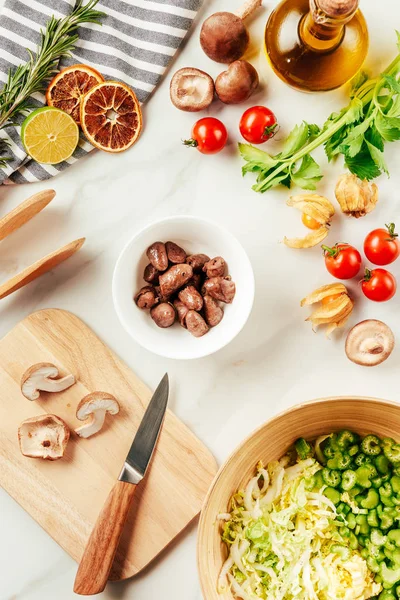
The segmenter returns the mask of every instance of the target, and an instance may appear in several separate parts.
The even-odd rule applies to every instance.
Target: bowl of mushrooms
[[[234,339],[244,326],[250,314],[254,298],[254,276],[251,264],[245,251],[236,238],[224,228],[208,220],[191,216],[178,216],[164,219],[147,226],[131,239],[118,259],[113,278],[113,298],[116,311],[121,323],[129,334],[144,348],[164,357],[178,359],[192,359],[207,356],[221,349]]]

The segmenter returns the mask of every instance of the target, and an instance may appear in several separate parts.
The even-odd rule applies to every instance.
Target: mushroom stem
[[[37,388],[41,391],[48,392],[53,392],[66,389],[74,385],[75,381],[75,376],[71,374],[60,379],[54,380],[48,378],[44,378]]]
[[[107,410],[97,409],[93,414],[91,423],[83,425],[74,431],[81,437],[86,438],[90,437],[96,433],[101,430],[104,424]]]
[[[262,6],[262,0],[246,0],[242,6],[234,13],[237,16],[241,19],[244,20],[248,17],[257,9]]]

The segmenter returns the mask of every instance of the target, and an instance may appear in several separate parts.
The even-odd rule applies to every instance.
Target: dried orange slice
[[[88,92],[82,100],[80,118],[82,128],[89,142],[99,149],[114,153],[124,151],[136,142],[141,132],[143,124],[141,110],[137,97],[130,87],[117,81],[106,81],[97,85]]]
[[[96,70],[84,64],[77,64],[66,68],[61,71],[53,78],[48,87],[46,93],[46,100],[48,105],[56,107],[70,114],[79,125],[80,123],[80,105],[82,97],[92,88],[99,83],[104,81],[103,76]]]

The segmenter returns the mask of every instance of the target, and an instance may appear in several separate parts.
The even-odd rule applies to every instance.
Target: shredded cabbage
[[[269,463],[267,470],[259,463],[256,476],[249,482],[244,491],[236,493],[231,501],[231,513],[223,515],[222,538],[229,548],[229,556],[222,568],[218,582],[218,591],[223,594],[229,587],[236,598],[244,600],[365,600],[379,594],[382,588],[380,584],[374,582],[374,576],[358,552],[349,548],[346,539],[339,532],[335,505],[323,495],[323,489],[312,492],[306,489],[305,482],[322,467],[315,459],[310,458],[289,466],[289,459],[285,457],[281,461]],[[342,555],[331,551],[332,546],[338,544],[345,547]]]

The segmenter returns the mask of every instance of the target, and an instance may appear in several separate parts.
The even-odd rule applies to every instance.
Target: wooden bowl
[[[234,596],[229,591],[223,594],[217,593],[217,581],[222,566],[227,557],[227,550],[220,538],[220,524],[217,520],[217,515],[227,511],[231,497],[238,489],[242,489],[254,474],[256,465],[259,460],[266,464],[283,456],[298,437],[313,439],[322,434],[346,428],[364,435],[371,432],[383,437],[392,437],[400,440],[400,407],[397,403],[371,398],[351,397],[333,398],[315,400],[292,408],[268,421],[248,437],[234,452],[220,470],[215,479],[206,498],[200,518],[197,549],[198,567],[204,600],[233,600]]]

